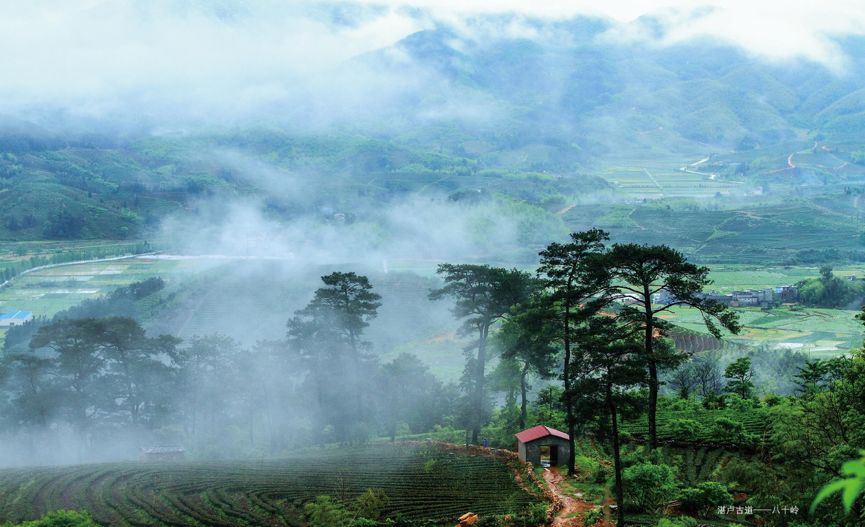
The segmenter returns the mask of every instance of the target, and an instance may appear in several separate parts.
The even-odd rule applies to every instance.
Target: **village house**
[[[556,466],[567,462],[570,450],[569,435],[558,430],[542,425],[538,425],[516,434],[519,460],[529,462],[535,465]]]
[[[786,286],[775,287],[774,291],[780,303],[791,303],[799,301],[799,291],[797,287],[792,285],[784,285]]]
[[[738,307],[769,307],[778,305],[782,303],[790,303],[798,301],[798,287],[787,285],[772,288],[756,289],[737,291],[728,294],[724,294],[716,291],[712,291],[698,295],[703,299],[716,301],[727,306]]]

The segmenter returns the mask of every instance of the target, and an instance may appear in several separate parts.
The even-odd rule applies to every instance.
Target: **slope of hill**
[[[841,42],[850,64],[842,75],[808,63],[767,63],[726,46],[704,41],[661,47],[613,38],[608,23],[587,17],[557,22],[526,21],[533,36],[444,27],[415,33],[388,48],[360,56],[342,65],[344,71],[370,66],[385,79],[415,79],[375,99],[360,115],[350,112],[332,125],[288,123],[296,114],[273,115],[265,122],[230,128],[154,134],[145,129],[119,131],[110,122],[51,129],[9,118],[0,131],[0,240],[152,238],[166,216],[194,213],[204,204],[251,200],[277,222],[304,216],[322,222],[362,218],[385,228],[374,212],[410,193],[430,194],[458,200],[494,199],[529,216],[545,232],[520,236],[521,244],[559,235],[584,223],[580,218],[616,217],[621,206],[635,206],[623,225],[639,225],[642,234],[673,230],[667,241],[695,255],[718,260],[723,252],[760,254],[787,239],[790,227],[811,228],[814,239],[837,227],[835,238],[858,236],[858,199],[845,199],[843,213],[825,204],[840,196],[855,196],[865,190],[865,166],[857,164],[865,118],[861,87],[865,79],[865,46],[859,38]],[[650,220],[678,198],[698,198],[706,209],[719,205],[728,212],[702,212],[692,223]],[[767,201],[787,202],[794,195],[802,222],[783,211],[752,214]],[[742,242],[734,249],[713,249],[715,240]],[[805,241],[795,248],[789,250],[812,250]],[[658,208],[642,200],[664,200]],[[639,21],[650,32],[653,20]],[[687,232],[702,225],[704,233]]]

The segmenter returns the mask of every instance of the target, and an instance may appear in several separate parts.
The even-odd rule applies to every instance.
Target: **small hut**
[[[176,446],[155,446],[157,447],[141,448],[140,450],[141,454],[140,455],[141,461],[182,461],[185,457],[185,452],[184,448]]]
[[[545,466],[557,466],[567,462],[570,449],[569,435],[558,430],[543,425],[539,425],[516,434],[519,460]]]

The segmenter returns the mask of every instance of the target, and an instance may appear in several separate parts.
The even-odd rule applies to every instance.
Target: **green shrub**
[[[329,496],[317,496],[314,501],[308,503],[304,506],[303,513],[306,520],[310,527],[349,527],[351,520],[351,515],[342,504],[334,500]]]
[[[713,440],[716,444],[735,445],[749,445],[754,443],[755,439],[752,435],[746,432],[742,423],[726,417],[717,417],[714,421],[712,429],[712,436]]]
[[[743,398],[739,395],[734,393],[727,394],[725,399],[726,407],[734,410],[738,412],[746,412],[759,407],[759,401],[749,398]]]
[[[765,396],[763,400],[763,404],[768,407],[773,407],[783,403],[784,400],[783,397],[770,393]]]
[[[725,407],[725,396],[723,395],[714,394],[710,393],[705,396],[702,401],[703,408],[711,410],[722,409]]]
[[[87,512],[70,510],[59,510],[51,512],[39,519],[18,524],[16,527],[100,527]],[[8,527],[12,527],[12,524],[2,524]]]
[[[515,518],[514,525],[519,526],[533,527],[539,525],[544,525],[546,522],[548,508],[547,503],[543,502],[539,503],[533,503],[520,515]]]
[[[659,399],[659,409],[663,410],[678,411],[688,411],[692,412],[697,411],[700,407],[700,403],[692,399],[671,398],[666,397]]]
[[[592,509],[587,512],[583,517],[583,525],[589,527],[596,524],[603,518],[603,514],[602,509]]]
[[[368,489],[355,499],[354,510],[357,516],[374,520],[380,520],[382,517],[390,502],[389,498],[383,490],[379,489]]]
[[[496,515],[481,515],[478,520],[473,527],[535,527],[539,525],[546,525],[547,519],[547,503],[534,503],[526,510],[518,514]]]
[[[675,499],[679,492],[677,487],[675,470],[670,466],[662,464],[641,463],[627,468],[623,471],[624,505],[627,510],[655,513],[661,511],[666,504]]]
[[[684,489],[681,493],[680,498],[683,510],[695,514],[702,515],[719,506],[732,504],[732,498],[726,486],[718,482],[706,481],[698,484],[694,487]]]
[[[734,457],[725,464],[715,470],[714,477],[734,488],[761,489],[767,480],[764,466],[760,463]]]
[[[577,469],[577,480],[603,484],[609,479],[611,472],[609,468],[598,461],[597,459],[583,455],[580,455],[575,457],[575,462]]]
[[[667,423],[667,428],[673,439],[678,441],[695,442],[699,437],[699,431],[701,427],[700,423],[693,419],[672,419]]]
[[[658,522],[657,527],[695,527],[698,525],[698,521],[693,518],[685,516],[670,518],[663,518]]]

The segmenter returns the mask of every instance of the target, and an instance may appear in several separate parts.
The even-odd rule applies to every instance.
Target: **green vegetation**
[[[35,520],[22,522],[14,525],[10,523],[4,523],[2,527],[98,527],[98,525],[87,512],[69,511],[60,510],[50,512],[42,518]]]
[[[753,447],[760,442],[767,432],[770,409],[763,407],[752,407],[733,406],[719,409],[705,409],[699,404],[691,404],[684,409],[661,409],[658,414],[658,437],[660,442],[690,444],[748,449]],[[647,438],[648,429],[645,422],[625,420],[622,424],[622,429],[635,439]]]
[[[86,301],[94,300],[109,294],[116,289],[155,276],[167,276],[175,272],[191,267],[194,263],[155,259],[145,257],[137,257],[105,262],[68,265],[38,270],[19,276],[9,285],[0,289],[0,301],[4,309],[25,309],[33,312],[35,316],[49,317]]]
[[[744,346],[763,350],[780,352],[789,351],[800,352],[816,357],[827,358],[843,353],[859,345],[861,341],[860,325],[855,320],[856,311],[848,310],[802,307],[795,304],[766,310],[758,308],[736,308],[742,328],[739,334],[727,336],[724,340],[728,349],[737,346]],[[692,332],[710,336],[702,326],[702,320],[695,314],[673,309],[666,318],[671,323]]]
[[[751,398],[755,386],[751,380],[754,374],[751,363],[751,359],[747,357],[741,357],[729,365],[725,370],[725,377],[727,380],[726,390],[736,394],[744,400]]]
[[[73,506],[85,508],[100,525],[174,525],[200,523],[215,525],[276,525],[301,526],[303,514],[319,517],[343,516],[345,510],[401,520],[399,525],[452,526],[460,515],[470,510],[482,517],[532,514],[539,499],[519,488],[506,461],[488,457],[463,455],[420,446],[370,446],[355,448],[308,450],[285,460],[252,462],[84,465],[70,468],[0,469],[0,521],[19,521],[38,516],[41,511]],[[423,465],[435,460],[435,470],[426,472]]]
[[[777,198],[749,206],[738,201],[721,198],[708,202],[662,200],[617,207],[617,213],[612,217],[608,211],[609,205],[589,204],[571,209],[562,218],[571,226],[592,225],[609,230],[614,238],[638,243],[668,244],[701,263],[763,266],[770,264],[797,266],[829,263],[836,265],[847,262],[862,262],[865,257],[865,249],[850,241],[858,239],[862,231],[855,207],[843,208],[853,203],[854,197],[844,196],[839,189],[828,206],[797,197]]]
[[[623,472],[624,488],[626,489],[624,507],[632,511],[660,513],[665,505],[673,500],[678,494],[676,476],[673,468],[663,464],[642,463],[626,468]]]
[[[441,264],[436,271],[443,277],[444,287],[430,291],[430,300],[450,298],[454,301],[453,315],[464,321],[459,331],[477,337],[475,348],[477,353],[467,361],[464,387],[469,393],[469,408],[467,418],[472,435],[471,439],[474,444],[478,443],[481,426],[486,419],[484,415],[487,397],[485,389],[487,353],[487,341],[492,325],[507,314],[513,306],[525,302],[532,292],[533,284],[530,275],[516,269],[509,270],[482,265],[461,265]]]
[[[151,248],[147,242],[121,243],[115,242],[105,242],[94,244],[77,244],[73,243],[50,247],[35,247],[31,244],[14,244],[14,255],[10,254],[4,259],[0,259],[0,280],[6,282],[37,267],[54,266],[71,262],[100,259],[113,258],[150,252]]]
[[[845,510],[848,514],[852,512],[856,500],[861,494],[865,493],[865,453],[863,453],[863,458],[846,462],[842,467],[842,474],[848,477],[844,479],[832,481],[822,488],[814,500],[811,506],[812,513],[820,503],[834,493],[839,492],[842,494],[842,502]]]
[[[712,321],[735,330],[737,313],[695,295],[708,284],[709,269],[689,263],[684,255],[666,247],[618,245],[606,250],[602,230],[572,236],[573,246],[553,244],[543,253],[542,281],[521,270],[471,264],[440,266],[445,285],[431,288],[433,297],[456,299],[455,315],[468,335],[465,373],[459,385],[444,386],[415,356],[400,355],[390,362],[379,362],[368,339],[387,300],[368,276],[340,271],[325,274],[311,299],[289,319],[285,338],[248,347],[221,335],[205,335],[181,342],[168,334],[146,333],[137,317],[154,324],[161,309],[172,307],[188,293],[156,277],[140,281],[60,313],[52,319],[39,319],[9,332],[3,393],[13,411],[5,413],[14,425],[50,431],[49,423],[62,423],[80,431],[98,431],[106,441],[127,428],[155,438],[182,438],[192,456],[205,459],[221,452],[236,456],[284,456],[301,446],[339,443],[347,453],[373,438],[423,435],[510,447],[514,431],[536,424],[572,428],[575,444],[584,433],[598,442],[591,449],[573,450],[573,485],[600,505],[609,495],[617,495],[619,522],[654,523],[671,509],[722,522],[710,502],[732,500],[732,492],[752,505],[781,494],[800,504],[816,495],[819,486],[832,479],[831,464],[842,462],[861,441],[854,428],[862,413],[856,403],[839,408],[837,400],[858,400],[860,356],[808,363],[798,356],[780,370],[801,387],[778,396],[759,381],[765,355],[696,339],[697,332],[672,325],[685,315],[676,307],[688,305],[716,340],[721,336]],[[400,494],[384,482],[359,479],[353,488],[310,486],[308,494],[276,500],[281,516],[264,506],[272,521],[366,527],[382,521],[450,521],[454,518],[412,516],[396,506]],[[182,507],[203,511],[204,518],[231,516],[252,501],[232,486],[221,513],[206,508],[219,499],[196,490],[205,506],[182,501]],[[539,513],[525,498],[505,499],[501,509],[487,511],[488,523],[510,514],[516,526]],[[547,378],[556,364],[562,364],[562,386],[548,385],[527,398],[529,378]],[[417,462],[417,470],[432,478],[452,454],[442,452]],[[100,513],[76,498],[8,519],[15,522],[56,507],[84,506],[100,522]],[[810,472],[790,463],[821,451],[821,465]],[[820,505],[814,515],[843,526],[841,513]],[[159,511],[158,522],[175,521],[189,512]],[[826,419],[838,426],[828,442],[819,427]],[[229,406],[217,402],[226,390],[238,396]],[[505,405],[496,408],[490,393],[505,393]],[[677,400],[661,389],[667,378]],[[695,340],[693,351],[675,344]],[[650,296],[663,291],[670,294],[665,300]],[[571,361],[561,359],[570,344]]]
[[[859,307],[865,297],[865,281],[852,282],[835,276],[831,266],[826,265],[820,268],[820,277],[803,281],[798,284],[800,298],[803,304],[810,306],[834,308],[842,308],[853,304],[853,308]]]

